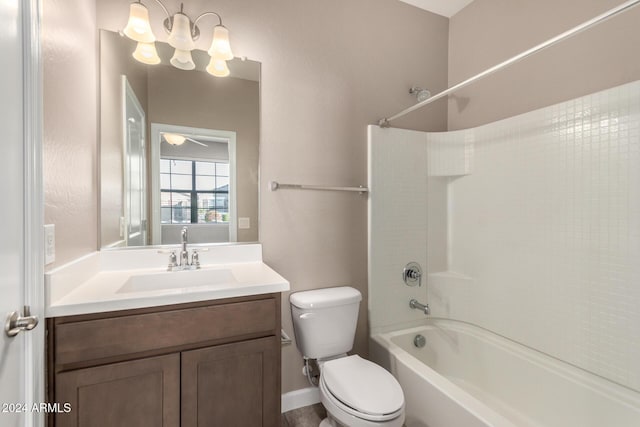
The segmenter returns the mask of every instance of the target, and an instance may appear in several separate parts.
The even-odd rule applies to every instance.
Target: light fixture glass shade
[[[229,75],[230,71],[225,60],[219,59],[215,59],[212,57],[207,67],[206,66],[206,71],[210,74],[217,77],[225,77]]]
[[[195,64],[192,58],[191,51],[185,50],[176,49],[173,56],[169,62],[175,67],[184,70],[192,70],[195,68]]]
[[[155,43],[145,43],[139,42],[135,50],[132,55],[136,60],[142,63],[151,65],[160,64],[161,60],[158,55],[155,47]]]
[[[176,49],[187,51],[193,50],[195,46],[191,33],[191,25],[189,17],[181,13],[177,13],[173,16],[173,20],[171,32],[168,38],[168,43]]]
[[[148,10],[142,3],[132,3],[130,6],[130,11],[128,23],[123,32],[126,36],[135,41],[142,43],[153,43],[156,39],[150,27]]]
[[[178,146],[183,144],[186,140],[187,139],[183,136],[178,134],[168,133],[164,133],[163,136],[166,142],[170,144],[171,145]]]
[[[217,25],[214,29],[213,38],[212,43],[208,51],[209,55],[218,59],[228,60],[233,59],[233,55],[230,44],[229,39],[229,32],[227,28],[221,25]]]

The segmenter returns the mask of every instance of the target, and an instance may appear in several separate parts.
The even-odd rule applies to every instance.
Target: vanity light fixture
[[[151,65],[159,64],[161,60],[158,55],[154,43],[150,43],[138,42],[136,49],[133,53],[133,57],[140,62]]]
[[[217,77],[227,77],[230,73],[227,64],[225,60],[218,59],[214,59],[214,56],[212,58],[207,67],[206,66],[206,71],[210,74]]]
[[[191,70],[195,68],[191,53],[195,46],[194,41],[200,36],[200,30],[197,24],[204,17],[210,15],[217,16],[219,23],[214,27],[211,46],[208,51],[211,59],[205,71],[217,77],[226,77],[230,73],[226,61],[234,59],[229,40],[229,30],[223,26],[221,16],[214,12],[204,12],[193,21],[184,12],[182,3],[179,11],[172,16],[160,0],[155,0],[161,7],[166,15],[163,25],[169,36],[167,41],[175,50],[170,62],[174,67],[185,70]],[[139,1],[131,3],[128,24],[122,32],[129,38],[139,43],[133,55],[135,59],[146,64],[156,64],[160,62],[155,46],[156,38],[151,29],[148,8]]]
[[[138,2],[130,4],[130,10],[129,19],[127,25],[123,31],[126,36],[135,41],[143,43],[153,43],[156,39],[150,27],[148,10],[142,3]]]

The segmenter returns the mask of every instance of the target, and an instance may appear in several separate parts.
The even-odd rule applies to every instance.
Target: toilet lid
[[[404,398],[402,390],[396,379],[385,369],[356,355],[329,361],[323,364],[322,375],[327,388],[335,397],[348,406],[364,414],[377,415],[391,414],[401,409],[404,403]]]

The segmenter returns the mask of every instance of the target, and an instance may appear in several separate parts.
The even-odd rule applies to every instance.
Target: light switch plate
[[[239,217],[238,220],[238,228],[241,229],[249,229],[250,227],[250,218],[246,217]]]
[[[44,238],[45,260],[45,265],[52,264],[55,260],[55,224],[48,224],[44,226]]]

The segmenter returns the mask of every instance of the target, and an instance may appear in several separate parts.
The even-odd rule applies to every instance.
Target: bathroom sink
[[[70,263],[56,268],[45,274],[45,316],[49,318],[178,304],[260,295],[289,291],[289,282],[262,261],[262,246],[258,244],[239,244],[235,245],[211,245],[199,253],[201,268],[197,270],[168,272],[162,267],[167,261],[166,255],[158,253],[158,248],[147,248],[94,252]]]
[[[158,291],[174,289],[216,286],[232,286],[238,282],[230,269],[203,269],[201,270],[193,270],[132,275],[117,292],[121,293]]]

